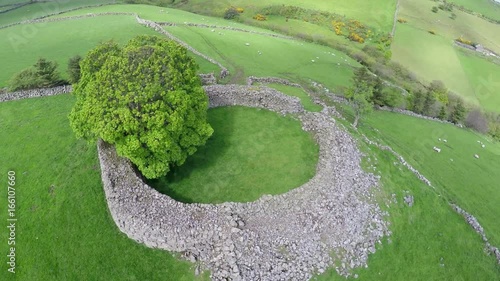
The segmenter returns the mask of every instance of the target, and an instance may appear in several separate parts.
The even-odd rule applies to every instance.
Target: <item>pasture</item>
[[[37,18],[52,14],[61,12],[80,7],[87,6],[102,4],[107,4],[114,3],[117,1],[111,0],[58,0],[54,1],[49,1],[38,3],[33,3],[8,12],[0,16],[0,27],[8,24]],[[1,4],[9,4],[29,2],[30,1],[18,0],[3,0]]]
[[[451,2],[460,6],[462,6],[475,12],[480,13],[484,15],[493,19],[500,20],[500,3],[495,3],[494,0],[452,0],[448,1]]]
[[[392,47],[393,59],[410,69],[419,78],[428,83],[434,80],[442,80],[451,91],[460,95],[467,101],[473,104],[480,106],[487,111],[500,112],[500,83],[497,81],[495,73],[500,73],[500,65],[494,63],[471,52],[465,51],[454,45],[453,40],[440,34],[434,35],[425,30],[415,27],[410,24],[398,24],[396,31],[396,35]]]
[[[5,181],[8,170],[16,172],[17,221],[16,252],[17,263],[15,280],[78,280],[83,278],[87,280],[162,280],[167,276],[173,280],[207,280],[207,275],[196,277],[191,264],[177,259],[168,252],[150,249],[131,240],[119,231],[111,217],[107,207],[101,181],[99,164],[95,145],[76,139],[69,125],[67,116],[76,99],[70,95],[59,96],[0,103],[0,153],[3,159],[0,163],[1,179]],[[0,239],[6,242],[0,244],[0,252],[6,254],[8,250],[7,231],[0,231]],[[12,274],[7,271],[8,265],[3,261],[0,273],[0,280],[12,280]],[[0,205],[0,218],[5,222],[7,218],[7,203]],[[1,188],[0,198],[7,200],[7,188]]]
[[[390,146],[403,156],[406,160],[427,177],[436,188],[436,192],[452,202],[456,203],[475,215],[484,228],[492,244],[500,246],[500,226],[497,219],[500,214],[500,192],[498,184],[500,180],[500,163],[498,159],[500,155],[500,144],[474,132],[458,128],[452,125],[443,124],[388,112],[374,112],[363,122],[362,131],[369,136],[380,140]],[[433,150],[434,145],[442,151],[438,153]],[[474,158],[475,154],[479,155],[479,159]],[[484,149],[479,142],[484,143]]]
[[[177,200],[189,203],[247,202],[256,200],[265,194],[279,194],[284,193],[307,182],[315,174],[318,157],[318,147],[311,135],[302,130],[300,122],[290,117],[283,117],[276,113],[266,110],[241,107],[223,107],[208,110],[208,120],[215,132],[204,147],[202,147],[181,166],[174,169],[165,177],[150,181],[151,185],[161,192],[168,195]]]
[[[286,1],[280,0],[272,0],[266,1],[260,0],[249,2],[240,0],[228,1],[229,0],[219,1],[193,0],[184,5],[176,5],[181,8],[202,13],[216,13],[222,15],[227,8],[231,6],[245,8],[245,12],[241,15],[245,18],[250,18],[263,8],[272,5],[281,5],[283,4],[321,11],[333,12],[362,22],[389,33],[392,27],[394,11],[396,6],[396,2],[388,0],[365,1],[361,0],[347,1],[336,0],[332,1],[327,1],[315,0],[306,2],[297,0]],[[363,6],[363,9],[358,8]]]

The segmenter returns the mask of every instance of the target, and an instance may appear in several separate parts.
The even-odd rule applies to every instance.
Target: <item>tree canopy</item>
[[[352,126],[356,127],[361,116],[372,111],[373,107],[372,99],[374,90],[374,86],[372,80],[368,71],[364,66],[355,71],[353,79],[352,78],[353,85],[347,89],[346,98],[349,100],[353,107],[355,115],[355,119]]]
[[[99,138],[115,146],[118,154],[131,160],[146,178],[156,178],[166,175],[173,165],[183,165],[188,156],[193,154],[212,134],[213,130],[207,122],[208,99],[201,85],[200,79],[196,73],[198,66],[183,47],[172,41],[153,36],[138,36],[122,47],[112,42],[104,43],[91,50],[81,62],[81,77],[73,92],[77,99],[76,103],[69,116],[71,125],[77,137],[93,142]]]

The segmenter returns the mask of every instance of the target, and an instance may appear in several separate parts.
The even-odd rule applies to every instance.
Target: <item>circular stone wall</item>
[[[196,153],[188,158],[184,165],[172,169],[167,176],[146,182],[160,192],[169,196],[176,200],[187,203],[194,203],[248,202],[256,200],[264,194],[270,194],[274,195],[284,193],[305,183],[314,176],[318,157],[318,147],[311,134],[302,130],[300,121],[288,116],[281,116],[272,111],[239,106],[211,108],[208,113],[208,120],[215,132],[204,146],[200,147]]]
[[[375,252],[375,245],[385,235],[389,234],[383,212],[375,202],[373,189],[379,183],[374,175],[363,171],[360,166],[361,155],[354,140],[343,130],[339,129],[331,117],[325,113],[314,113],[304,112],[299,100],[264,87],[227,86],[216,85],[205,87],[211,106],[241,105],[269,109],[279,113],[297,113],[305,131],[312,132],[320,148],[316,175],[307,183],[284,194],[273,196],[264,196],[251,203],[187,204],[176,201],[145,184],[135,173],[129,161],[118,156],[113,147],[102,142],[98,142],[98,152],[101,165],[103,184],[110,212],[119,229],[132,239],[151,247],[178,252],[202,269],[210,269],[212,280],[308,280],[316,273],[322,273],[332,265],[341,275],[349,275],[349,269],[366,265],[368,254]]]

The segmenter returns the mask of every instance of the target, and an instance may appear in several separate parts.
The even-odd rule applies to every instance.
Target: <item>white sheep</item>
[[[446,139],[442,140],[446,143],[447,143],[447,140]]]
[[[441,150],[441,149],[437,147],[433,147],[433,150],[439,153]]]
[[[246,46],[250,46],[250,43],[245,43]]]
[[[483,144],[480,146],[483,148],[485,148],[485,145]]]
[[[314,63],[315,61],[316,60],[312,60],[310,61]]]
[[[478,159],[479,159],[479,155],[477,154],[475,154],[474,157]]]

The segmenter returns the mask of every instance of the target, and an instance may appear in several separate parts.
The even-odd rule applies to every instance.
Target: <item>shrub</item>
[[[433,30],[428,30],[428,34],[429,33],[433,35],[436,35],[436,32]]]
[[[243,13],[244,11],[244,9],[240,7],[236,8],[236,11],[239,13]]]
[[[452,20],[456,19],[457,15],[455,13],[451,13],[450,17]]]
[[[475,43],[469,40],[462,37],[460,37],[457,39],[455,40],[457,41],[464,44],[469,45],[474,47],[475,45]]]
[[[59,73],[57,70],[57,63],[55,62],[49,61],[41,57],[32,67],[24,70],[14,76],[11,80],[9,84],[9,90],[12,91],[24,90],[38,88],[45,88],[57,86],[63,84],[64,82],[60,77]]]
[[[349,39],[352,41],[354,41],[360,43],[364,43],[364,38],[362,37],[358,34],[354,32],[353,32],[349,35]]]
[[[196,152],[198,147],[204,144],[214,131],[207,122],[208,98],[201,85],[201,81],[197,74],[198,66],[187,50],[175,42],[154,36],[139,36],[129,41],[123,48],[114,43],[102,44],[90,51],[81,63],[81,80],[75,85],[73,93],[76,97],[76,102],[69,116],[71,126],[76,135],[89,141],[100,139],[115,146],[118,154],[129,159],[147,179],[157,178],[168,173],[172,167],[182,165],[189,156]]]
[[[68,72],[69,82],[72,84],[76,83],[79,81],[80,77],[80,66],[81,56],[77,55],[69,59],[68,64]]]
[[[434,8],[433,6],[431,10],[433,11],[431,12],[437,13],[438,11],[438,7],[434,6]]]
[[[481,133],[487,133],[489,129],[488,122],[486,118],[481,111],[481,110],[476,108],[469,112],[465,121],[465,125],[470,128],[475,130]]]
[[[239,16],[239,13],[236,8],[232,7],[231,7],[227,9],[226,10],[224,14],[224,19],[233,19],[238,16]]]
[[[398,20],[396,20],[400,23],[407,23],[407,20],[403,18],[398,18]]]
[[[266,21],[267,19],[267,17],[261,14],[257,14],[252,18],[259,21]]]
[[[38,82],[38,78],[36,74],[36,71],[32,68],[28,68],[13,76],[10,81],[9,86],[9,90],[12,91],[17,91],[22,90],[33,89],[37,88]]]

